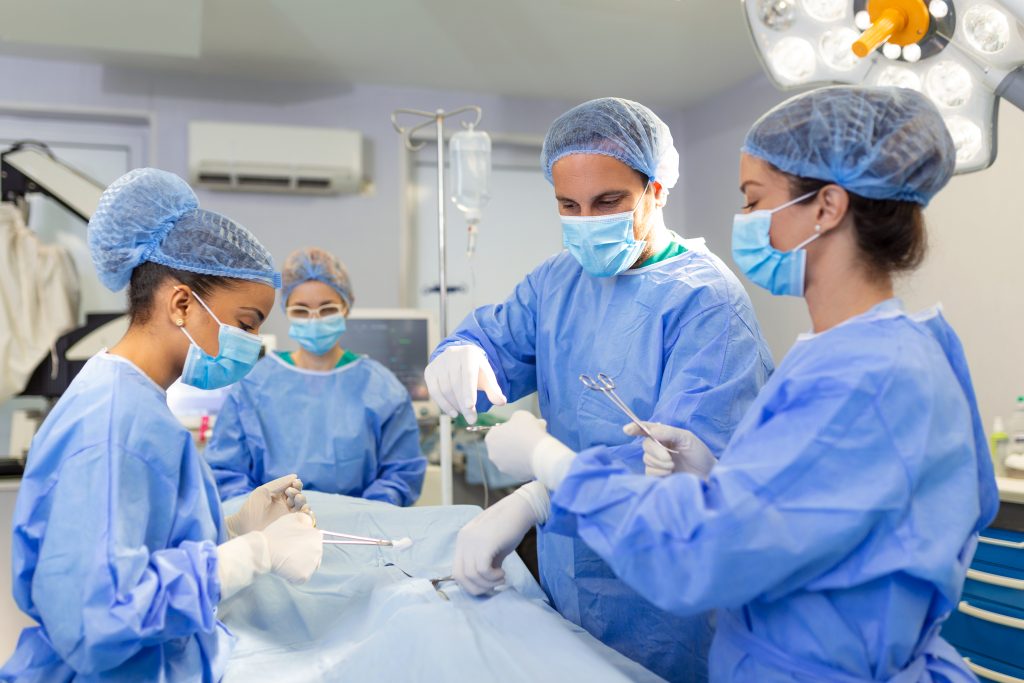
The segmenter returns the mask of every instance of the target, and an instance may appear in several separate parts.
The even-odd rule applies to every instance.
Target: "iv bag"
[[[452,200],[465,217],[470,226],[474,226],[479,222],[482,210],[489,200],[489,180],[491,168],[491,141],[487,133],[470,128],[452,134],[449,144]]]

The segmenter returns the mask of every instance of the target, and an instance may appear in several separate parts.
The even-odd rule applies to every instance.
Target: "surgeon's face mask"
[[[818,192],[811,192],[771,210],[760,210],[745,214],[738,214],[734,217],[733,232],[733,258],[743,273],[753,282],[775,295],[803,296],[806,276],[806,246],[821,236],[819,231],[788,252],[780,251],[771,246],[770,233],[773,214],[814,196]]]
[[[340,313],[322,318],[304,319],[294,319],[290,321],[289,335],[298,342],[301,347],[312,354],[319,356],[323,355],[335,347],[346,329],[346,318]]]
[[[221,388],[239,381],[248,374],[259,359],[262,343],[258,335],[245,332],[239,328],[222,323],[200,297],[192,291],[193,296],[219,325],[218,341],[219,345],[218,355],[214,357],[206,353],[183,326],[178,327],[191,342],[181,377],[182,382],[194,387],[207,390]]]
[[[641,255],[646,245],[646,241],[634,239],[634,215],[650,186],[649,180],[645,190],[631,211],[608,215],[580,217],[574,216],[562,216],[563,244],[578,261],[586,273],[594,277],[612,277],[630,268]]]

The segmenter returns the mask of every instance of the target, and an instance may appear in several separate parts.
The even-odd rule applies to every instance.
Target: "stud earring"
[[[176,320],[176,324],[178,327],[182,327],[184,324],[184,320],[179,318],[179,319]]]

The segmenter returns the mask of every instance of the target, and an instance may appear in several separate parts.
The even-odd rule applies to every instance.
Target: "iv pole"
[[[409,109],[396,109],[391,116],[391,121],[396,132],[401,135],[405,146],[411,153],[425,148],[426,142],[413,143],[413,134],[434,124],[436,130],[437,162],[439,288],[440,309],[439,314],[440,335],[442,339],[448,335],[447,302],[448,291],[447,274],[447,254],[445,211],[446,198],[444,188],[444,120],[470,112],[475,113],[474,127],[479,124],[482,117],[482,109],[478,106],[466,106],[449,112],[439,109],[434,112]],[[453,466],[451,418],[442,413],[439,422],[442,505],[453,505]],[[400,115],[405,115],[428,119],[424,122],[405,129],[398,122]]]

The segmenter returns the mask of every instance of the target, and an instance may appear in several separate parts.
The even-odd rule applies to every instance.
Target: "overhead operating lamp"
[[[996,156],[997,99],[1003,98],[1024,110],[1024,0],[769,0],[743,0],[748,25],[760,58],[772,82],[781,89],[802,89],[830,84],[863,84],[906,87],[923,92],[939,107],[957,147],[957,173],[973,172],[990,166]]]

